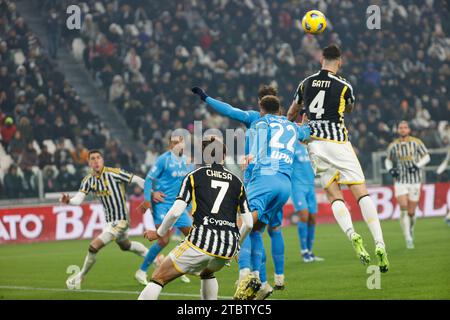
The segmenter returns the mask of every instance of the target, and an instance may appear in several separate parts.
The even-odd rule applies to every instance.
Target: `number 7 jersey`
[[[299,105],[303,102],[309,121],[309,125],[311,129],[311,138],[336,142],[344,142],[348,141],[348,132],[345,126],[344,117],[345,106],[355,101],[353,89],[349,82],[343,78],[327,70],[322,70],[304,79],[299,85],[295,94],[294,101]]]
[[[181,200],[188,203],[192,202],[193,227],[188,235],[187,240],[189,243],[209,255],[225,258],[231,258],[239,251],[239,229],[237,225],[237,213],[250,213],[243,184],[239,178],[219,164],[212,164],[203,166],[189,173],[184,179],[177,199]]]

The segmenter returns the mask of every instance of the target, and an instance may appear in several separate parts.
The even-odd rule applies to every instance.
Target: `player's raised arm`
[[[267,150],[268,142],[268,137],[269,127],[267,123],[263,121],[261,121],[256,124],[253,134],[250,135],[250,151],[249,156],[252,162],[254,161],[259,162],[266,158],[268,155],[268,148]]]
[[[300,111],[302,107],[303,101],[303,80],[299,85],[295,93],[293,102],[292,103],[288,110],[287,115],[288,120],[293,121],[297,118]]]
[[[90,186],[89,182],[90,178],[89,175],[82,180],[79,190],[74,197],[70,198],[69,194],[63,193],[59,200],[59,202],[66,204],[75,205],[79,205],[84,201],[85,197],[90,191]]]
[[[311,130],[310,128],[306,123],[305,125],[296,123],[297,127],[297,136],[298,140],[303,141],[308,140],[310,137]]]
[[[190,90],[197,95],[217,112],[222,115],[230,118],[234,120],[242,122],[248,125],[252,122],[251,118],[250,113],[234,107],[227,103],[220,101],[209,96],[206,93],[201,87],[195,87]]]
[[[345,107],[344,112],[346,113],[350,113],[353,111],[354,107],[355,99],[352,86],[348,83],[346,88],[347,88],[344,94],[344,99],[346,104]]]

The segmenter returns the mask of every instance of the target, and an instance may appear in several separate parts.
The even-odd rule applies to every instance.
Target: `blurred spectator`
[[[33,145],[33,142],[28,142],[20,157],[19,163],[22,170],[24,170],[30,168],[34,166],[38,166],[39,162],[39,159],[36,151]]]
[[[66,148],[65,143],[65,139],[63,138],[59,138],[54,155],[54,159],[55,163],[58,167],[60,167],[69,163],[72,161],[72,158],[69,150]]]
[[[61,22],[58,14],[55,9],[50,9],[46,22],[46,27],[48,43],[50,56],[54,59],[57,59],[57,55],[58,51],[61,32],[60,30]]]
[[[139,186],[135,185],[134,185],[133,189],[133,193],[129,196],[130,201],[135,201],[139,203],[145,200],[145,198],[142,190]]]
[[[47,145],[43,145],[41,148],[41,152],[38,157],[39,161],[39,168],[42,169],[46,166],[55,164],[54,163],[53,159],[53,155],[48,151],[48,149]]]
[[[26,144],[24,139],[23,139],[20,131],[16,131],[13,138],[10,143],[8,152],[10,153],[13,158],[13,159],[17,160],[22,153],[25,148]]]
[[[112,83],[109,90],[109,98],[110,102],[114,102],[115,101],[122,96],[125,90],[125,85],[124,85],[122,77],[119,75],[115,75]]]
[[[8,199],[12,199],[19,198],[23,196],[24,196],[23,189],[23,181],[21,177],[19,176],[18,171],[18,167],[15,165],[11,165],[8,170],[4,177],[4,187],[6,196]]]
[[[48,166],[43,169],[43,176],[44,192],[48,193],[51,192],[55,192],[64,191],[62,190],[61,190],[55,177],[55,172],[52,166]]]
[[[8,150],[9,143],[10,143],[14,136],[17,130],[16,126],[12,117],[8,116],[9,117],[5,117],[5,118],[2,125],[0,129],[1,138],[2,138],[1,142],[5,150]]]
[[[22,168],[23,176],[23,186],[24,192],[26,197],[37,197],[38,195],[37,181],[37,177],[33,170],[34,169],[30,166],[26,166]]]
[[[76,144],[76,148],[71,152],[72,159],[75,166],[86,166],[86,165],[88,161],[88,156],[89,152],[88,151],[83,145],[80,141]]]
[[[68,171],[67,166],[64,165],[60,167],[60,170],[56,180],[57,184],[61,191],[66,191],[75,190],[78,183],[77,181],[74,181],[74,176]]]

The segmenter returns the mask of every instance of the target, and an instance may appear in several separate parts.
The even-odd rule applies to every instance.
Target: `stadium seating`
[[[340,44],[344,53],[344,66],[342,72],[354,86],[358,101],[354,112],[347,120],[350,137],[367,175],[371,175],[371,152],[385,149],[394,135],[396,123],[402,118],[411,121],[414,135],[422,139],[428,147],[449,147],[448,122],[450,115],[447,86],[450,69],[447,62],[450,55],[449,25],[444,23],[446,13],[439,9],[446,0],[410,4],[400,0],[388,1],[381,25],[399,31],[389,34],[382,28],[378,30],[365,29],[365,14],[355,15],[366,10],[366,2],[332,1],[321,1],[318,9],[334,18],[323,37],[307,36],[298,26],[298,20],[307,9],[307,4],[301,1],[231,0],[193,1],[128,1],[88,0],[83,2],[83,24],[80,31],[70,31],[62,27],[62,39],[84,63],[100,87],[124,117],[134,136],[149,147],[148,160],[164,150],[164,139],[172,128],[191,126],[194,120],[202,120],[206,123],[221,123],[203,106],[199,106],[188,90],[192,84],[205,87],[211,95],[222,98],[239,107],[254,108],[257,104],[256,95],[259,84],[270,83],[277,86],[285,109],[289,106],[298,81],[318,68],[318,49],[333,41]],[[1,66],[8,65],[7,78],[0,78],[2,86],[6,79],[14,79],[23,89],[14,98],[1,102],[1,110],[6,115],[13,115],[17,126],[21,117],[44,117],[46,124],[52,124],[56,113],[48,110],[44,115],[29,105],[38,104],[30,98],[41,92],[50,100],[49,92],[56,89],[63,95],[63,101],[56,102],[57,113],[62,111],[64,104],[72,105],[70,86],[64,86],[68,93],[57,87],[60,79],[53,65],[54,61],[42,54],[34,63],[40,68],[36,72],[30,60],[35,51],[41,51],[38,39],[17,23],[9,7],[1,11],[15,35],[10,31],[0,35],[7,45],[7,52],[2,54]],[[42,1],[43,23],[50,8],[61,10],[71,2],[65,1]],[[19,75],[17,62],[24,60],[26,75]],[[50,153],[57,151],[50,142],[46,142]],[[41,141],[55,141],[59,136],[54,135]],[[44,76],[44,84],[39,86],[39,74]],[[224,121],[221,128],[236,126]],[[12,162],[17,163],[17,154],[12,153]],[[77,117],[79,108],[70,108]],[[24,109],[33,110],[34,115],[29,115]],[[8,94],[11,88],[0,88]],[[24,102],[19,96],[24,93],[26,97]],[[16,38],[29,39],[21,42]],[[65,126],[69,119],[63,119]]]
[[[89,128],[103,127],[102,123],[84,106],[82,101],[77,99],[74,91],[57,68],[57,60],[51,59],[32,30],[30,30],[17,11],[13,1],[1,1],[0,6],[0,70],[0,128],[1,132],[0,159],[0,199],[6,198],[37,197],[37,177],[48,169],[52,172],[51,178],[63,184],[70,190],[76,190],[86,167],[75,166],[70,152],[74,150],[77,143],[88,145],[92,136],[103,136],[95,141],[107,141],[102,145],[96,145],[97,148],[104,148],[111,143],[101,129],[95,135],[90,128],[86,134],[78,134]],[[50,156],[44,166],[40,165],[41,148],[45,145]],[[66,183],[60,173],[63,166],[74,178],[72,183]],[[9,176],[9,168],[17,166],[17,179]],[[60,158],[62,147],[68,157]],[[8,185],[8,181],[13,181],[18,188]],[[33,149],[28,152],[26,147],[30,142]],[[58,141],[63,143],[58,148]],[[64,191],[63,187],[57,191]],[[50,191],[44,187],[45,192]]]
[[[385,149],[395,130],[395,124],[401,119],[411,120],[414,130],[413,134],[422,138],[429,147],[443,147],[449,143],[442,135],[428,135],[429,131],[436,129],[440,120],[449,119],[448,100],[445,89],[448,75],[449,26],[439,22],[436,26],[434,15],[439,14],[442,22],[445,18],[439,9],[441,1],[433,1],[431,7],[425,2],[419,5],[407,5],[402,1],[389,1],[389,14],[383,15],[382,25],[396,28],[399,32],[388,35],[382,30],[363,30],[357,33],[365,23],[363,14],[349,16],[346,11],[365,12],[365,2],[322,1],[319,9],[339,19],[329,26],[330,30],[322,37],[307,36],[296,25],[308,5],[298,1],[193,1],[154,3],[119,1],[116,7],[109,1],[86,1],[86,22],[79,35],[85,42],[84,62],[106,91],[113,93],[111,100],[124,115],[136,135],[146,143],[155,139],[154,134],[162,134],[180,124],[185,128],[194,121],[208,117],[208,113],[194,112],[198,106],[186,90],[192,84],[208,87],[208,92],[241,107],[257,104],[256,91],[261,83],[272,83],[278,86],[285,109],[289,106],[298,80],[318,69],[318,49],[331,41],[342,45],[345,58],[343,72],[353,84],[357,93],[357,109],[347,122],[352,140],[364,166],[370,174],[370,152]],[[161,125],[161,109],[170,111],[169,125]],[[125,83],[116,85],[110,81],[116,77]],[[403,23],[416,18],[416,29],[412,23]],[[425,37],[432,32],[433,38]],[[148,147],[156,148],[153,142]]]

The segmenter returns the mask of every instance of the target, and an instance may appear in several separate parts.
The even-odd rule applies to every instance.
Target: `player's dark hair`
[[[268,85],[264,85],[260,87],[258,93],[258,97],[260,100],[265,96],[271,95],[273,96],[277,96],[278,94],[278,92],[276,88],[272,86]]]
[[[324,48],[323,47],[322,54],[325,60],[335,60],[340,58],[341,56],[341,51],[338,45],[334,44],[330,44],[330,45]]]
[[[103,157],[103,153],[98,149],[91,149],[90,151],[89,149],[88,156],[89,159],[91,155],[94,154],[98,154],[102,157]]]
[[[226,146],[220,139],[215,136],[205,137],[202,141],[202,147],[203,163],[208,164],[216,163],[218,164],[222,163],[226,156]]]
[[[280,110],[280,102],[278,98],[278,97],[271,95],[266,95],[268,96],[264,96],[260,101],[260,105],[262,109],[266,112],[271,114],[275,114],[279,112]]]

